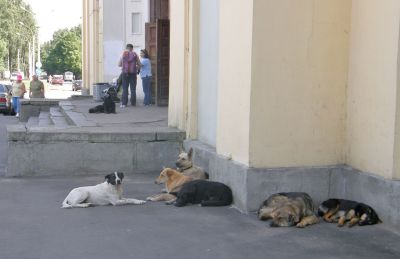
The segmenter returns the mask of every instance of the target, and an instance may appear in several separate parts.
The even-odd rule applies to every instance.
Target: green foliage
[[[5,69],[5,67],[4,60],[7,53],[7,46],[6,42],[2,39],[0,39],[0,71],[4,71]]]
[[[79,25],[75,27],[70,29],[63,29],[56,31],[53,35],[53,39],[49,42],[44,43],[41,47],[41,57],[43,65],[43,69],[47,71],[48,74],[62,74],[67,71],[73,72],[77,79],[81,77],[82,64],[81,49],[81,29]]]
[[[15,71],[18,68],[17,59],[18,48],[20,50],[22,63],[20,69],[25,70],[28,66],[28,45],[33,37],[37,37],[37,31],[36,22],[30,6],[21,0],[0,0],[0,70],[6,70],[9,66],[11,71]],[[8,55],[10,63],[7,65]]]

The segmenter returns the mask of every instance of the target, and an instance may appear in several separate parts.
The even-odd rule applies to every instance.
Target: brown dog
[[[267,220],[271,219],[272,221],[270,224],[271,227],[282,227],[295,226],[301,228],[314,224],[318,223],[318,218],[314,214],[314,209],[313,202],[311,198],[307,193],[299,192],[288,192],[286,193],[279,193],[271,195],[266,201],[264,201],[258,212],[259,218],[261,220]]]
[[[155,181],[156,184],[161,184],[165,183],[165,189],[166,193],[158,194],[148,197],[147,196],[147,200],[152,201],[172,201],[176,199],[176,193],[182,188],[183,184],[193,180],[193,178],[189,176],[184,175],[176,170],[169,168],[165,168],[160,174],[158,178]]]
[[[195,179],[209,179],[209,175],[200,167],[194,165],[193,162],[192,158],[193,154],[193,150],[191,147],[188,153],[186,153],[184,149],[181,147],[181,149],[180,153],[176,162],[176,164],[178,171],[185,175],[192,177]]]

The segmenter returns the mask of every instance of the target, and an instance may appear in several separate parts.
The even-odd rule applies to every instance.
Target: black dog
[[[232,192],[230,188],[226,185],[222,183],[209,181],[205,180],[193,180],[183,185],[181,189],[177,194],[177,199],[173,203],[175,206],[180,207],[184,206],[188,203],[197,204],[201,203],[201,206],[224,206],[229,205],[233,202]]]
[[[106,114],[112,113],[116,113],[116,108],[115,103],[110,95],[107,93],[104,97],[103,99],[104,101],[102,105],[98,105],[93,108],[91,108],[89,109],[89,113],[108,113]]]
[[[369,206],[365,204],[350,200],[340,199],[329,199],[323,202],[322,202],[318,209],[318,215],[322,217],[325,221],[330,222],[337,222],[339,227],[343,226],[348,221],[348,226],[351,227],[358,223],[359,226],[368,225],[372,225],[381,222],[376,212]]]

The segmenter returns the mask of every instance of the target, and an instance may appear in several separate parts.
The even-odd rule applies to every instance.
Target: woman
[[[151,62],[150,62],[148,53],[146,49],[142,49],[140,52],[141,64],[142,64],[140,72],[140,77],[141,75],[143,89],[144,95],[144,105],[147,106],[151,105],[151,89],[150,91],[151,79],[152,75],[151,70]]]
[[[17,75],[17,80],[13,83],[11,92],[12,96],[12,102],[14,110],[16,114],[16,117],[19,117],[20,107],[20,99],[24,97],[24,92],[25,94],[26,90],[24,83],[22,81],[22,75]]]

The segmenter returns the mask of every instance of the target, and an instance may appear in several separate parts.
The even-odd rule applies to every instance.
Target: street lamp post
[[[28,54],[29,58],[29,76],[31,77],[36,72],[35,67],[35,35],[32,30],[31,28],[30,28],[21,21],[18,23],[20,24],[29,30],[32,34],[32,48],[29,41],[29,53],[31,54]],[[38,43],[38,58],[40,61],[40,51],[39,40]]]
[[[38,52],[37,60],[38,60],[35,64],[35,36],[32,30],[22,22],[19,23],[29,29],[32,33],[33,34],[32,47],[32,75],[36,73],[36,74],[40,74],[42,65],[40,55],[40,47],[39,34],[38,37],[37,44]],[[24,7],[25,6],[20,5],[19,8],[33,15],[35,15],[34,13]],[[40,28],[38,27],[37,27],[38,29]],[[35,69],[36,68],[38,69]]]

